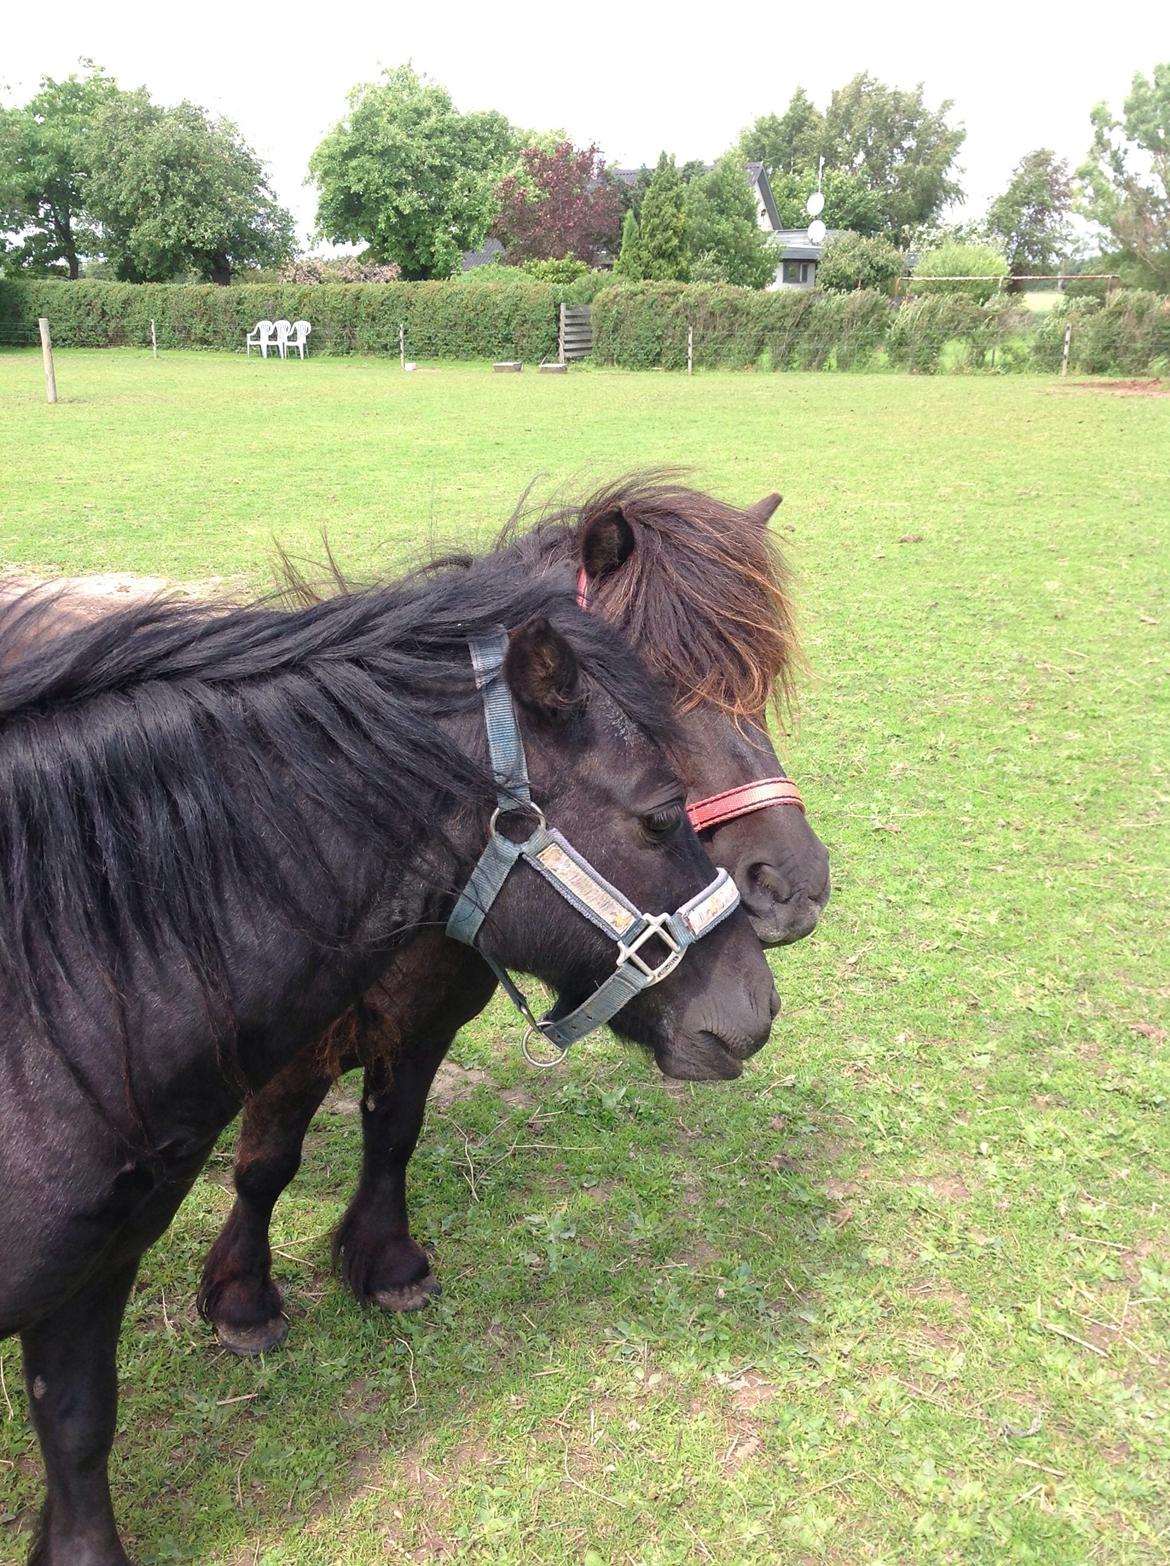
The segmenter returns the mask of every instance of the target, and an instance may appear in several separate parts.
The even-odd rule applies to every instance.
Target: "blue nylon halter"
[[[541,874],[561,896],[619,946],[615,970],[584,1003],[562,1015],[557,1006],[537,1021],[522,993],[501,965],[480,952],[529,1026],[524,1039],[525,1054],[533,1065],[556,1065],[572,1044],[608,1021],[633,997],[662,980],[679,964],[687,948],[718,925],[738,906],[740,894],[723,868],[706,887],[672,914],[646,915],[600,875],[557,830],[548,828],[540,808],[532,801],[524,749],[510,693],[501,673],[508,643],[505,631],[468,639],[476,683],[482,697],[490,759],[497,788],[497,807],[491,818],[488,841],[445,927],[450,937],[475,948],[480,929],[511,871],[523,860]],[[500,814],[527,811],[538,823],[529,837],[517,843],[497,832]],[[533,1033],[544,1036],[561,1050],[555,1059],[547,1060],[531,1055],[527,1043]],[[669,949],[666,958],[655,966],[642,955],[642,947],[656,937]]]

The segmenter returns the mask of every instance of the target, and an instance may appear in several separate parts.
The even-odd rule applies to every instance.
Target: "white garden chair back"
[[[288,339],[288,349],[298,349],[300,357],[303,361],[308,337],[312,329],[311,325],[308,321],[301,319],[293,323],[292,333]]]
[[[246,352],[250,356],[252,346],[257,346],[262,356],[267,357],[268,349],[273,339],[274,329],[274,323],[268,320],[260,320],[251,332],[246,334]]]
[[[276,346],[283,360],[287,355],[288,342],[292,329],[292,324],[286,319],[280,319],[274,323]]]

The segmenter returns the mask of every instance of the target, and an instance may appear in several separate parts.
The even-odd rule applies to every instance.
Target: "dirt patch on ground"
[[[1068,383],[1067,389],[1088,391],[1127,396],[1170,396],[1170,385],[1158,379],[1126,379],[1095,382],[1082,382]]]
[[[492,1080],[486,1072],[474,1066],[465,1067],[447,1059],[439,1068],[428,1099],[432,1105],[442,1108],[468,1099],[478,1086],[491,1085]]]
[[[33,574],[0,570],[0,603],[34,588],[48,585],[67,590],[73,601],[92,605],[94,614],[167,593],[183,599],[204,600],[230,597],[232,589],[238,587],[238,579],[218,576],[179,582],[160,577],[118,572],[100,573],[71,577],[44,578]]]

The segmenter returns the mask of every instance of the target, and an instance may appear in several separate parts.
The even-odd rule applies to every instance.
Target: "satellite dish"
[[[822,192],[818,190],[810,194],[806,202],[806,211],[810,217],[817,217],[822,211],[824,207],[824,197]]]
[[[827,232],[826,225],[819,219],[814,219],[808,226],[807,233],[809,241],[814,244],[821,244],[825,239]]]

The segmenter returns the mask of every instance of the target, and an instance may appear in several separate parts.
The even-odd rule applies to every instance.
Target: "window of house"
[[[783,264],[783,281],[787,284],[798,284],[804,280],[801,274],[802,268],[802,263],[786,260]]]

